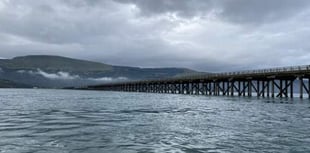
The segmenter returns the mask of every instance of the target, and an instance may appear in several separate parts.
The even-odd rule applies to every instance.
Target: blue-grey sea
[[[189,153],[220,152],[227,153],[257,152],[284,153],[289,152],[296,153],[310,153],[310,100],[290,99],[247,98],[241,97],[222,97],[164,94],[137,93],[95,91],[26,89],[0,89],[0,153],[167,153]]]

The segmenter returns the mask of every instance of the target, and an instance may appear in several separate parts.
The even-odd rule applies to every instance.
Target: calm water
[[[69,152],[76,153],[98,153],[102,152],[111,153],[126,153],[169,152],[173,153],[182,152],[194,153],[207,152],[310,152],[310,101],[297,99],[291,100],[280,99],[274,100],[270,99],[194,96],[182,95],[127,93],[91,91],[49,90],[21,89],[0,89],[0,153],[23,153],[38,152],[65,153]]]

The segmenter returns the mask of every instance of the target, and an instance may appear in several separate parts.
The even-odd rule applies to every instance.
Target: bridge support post
[[[156,93],[158,92],[157,88],[158,89],[157,83],[154,83],[153,86],[153,92]]]
[[[143,92],[143,88],[144,88],[143,84],[140,84],[139,87],[139,92]]]
[[[285,90],[284,88],[285,92],[285,97],[288,98],[288,88],[289,84],[287,83],[289,83],[287,79],[285,81]]]
[[[168,94],[172,93],[172,84],[169,83],[165,85],[167,85],[167,92]]]
[[[261,96],[264,97],[265,97],[265,93],[266,85],[266,81],[264,79],[262,82],[262,87]]]
[[[195,94],[198,95],[200,94],[200,83],[198,82],[196,83],[195,84]]]
[[[157,90],[158,92],[156,93],[162,93],[162,84],[158,83],[157,84]]]
[[[229,80],[227,80],[227,87],[225,91],[227,96],[230,96],[230,90],[231,84]]]
[[[300,85],[300,98],[303,98],[303,85],[304,87],[303,83],[304,85],[303,81],[303,77],[299,77]]]
[[[226,83],[226,85],[221,89],[223,89],[223,93],[225,93],[225,95],[229,96],[229,84],[230,86],[229,81],[228,81],[224,83]]]
[[[310,100],[310,78],[308,78],[308,97]]]
[[[307,82],[308,80],[308,88],[306,84],[307,83],[303,83],[303,87],[307,94],[308,94],[308,98],[310,98],[310,83],[309,82],[310,80],[308,78]]]
[[[137,84],[135,85],[136,89],[135,92],[139,92],[139,84]]]
[[[217,89],[218,91],[217,86],[217,82],[212,83],[214,84],[214,91],[213,95],[217,96]]]
[[[267,97],[270,97],[270,80],[267,80]]]
[[[142,86],[143,88],[142,87],[142,92],[147,92],[147,84],[143,84]]]
[[[193,83],[189,83],[189,85],[190,89],[189,94],[193,94],[193,90],[194,92],[193,87]]]
[[[248,83],[248,96],[251,97],[252,95],[252,80],[249,80]]]
[[[221,83],[217,82],[216,83],[216,95],[219,96],[220,95],[219,84]]]
[[[155,84],[153,83],[152,82],[150,92],[152,93],[156,92],[154,91],[155,89]]]
[[[190,94],[190,83],[188,83],[190,82],[186,83],[186,94]]]
[[[273,78],[272,83],[272,98],[276,97],[275,96],[275,80]]]
[[[207,95],[208,91],[208,83],[204,82],[203,81],[202,86],[201,91],[202,89],[202,95]]]
[[[240,92],[242,91],[241,88],[241,83],[242,82],[238,81],[238,96],[240,97],[242,93]]]
[[[185,90],[184,89],[185,93],[183,94],[189,94],[189,83],[186,82],[184,85],[184,88]]]
[[[215,95],[216,91],[216,84],[217,83],[213,82],[213,88],[212,92],[213,90],[213,95]]]
[[[308,97],[310,100],[310,78],[308,78]]]
[[[290,92],[290,98],[293,98],[294,96],[294,90],[293,92],[294,88],[293,89],[294,85],[294,80],[292,79],[293,80],[289,80],[291,81]]]
[[[207,86],[206,90],[207,88],[206,92],[206,95],[212,95],[210,94],[211,88],[211,82],[209,82],[208,81]]]
[[[178,94],[184,94],[182,93],[183,91],[183,83],[181,83],[183,82],[179,83],[179,89]]]
[[[257,97],[260,97],[260,82],[261,81],[257,80],[257,84],[256,88],[257,92]]]
[[[146,86],[146,92],[150,93],[151,91],[151,84],[148,83]]]
[[[217,82],[213,82],[213,95],[216,96],[217,96]]]
[[[243,81],[243,93],[242,93],[245,98],[246,94],[246,88],[249,88],[247,87],[249,86],[246,87],[246,81]]]
[[[153,92],[156,93],[158,92],[157,87],[157,83],[154,83],[153,86]]]
[[[283,81],[284,80],[280,79],[280,82],[279,87],[280,85],[279,90],[280,90],[279,93],[279,97],[282,98],[283,96],[282,92],[283,86]]]
[[[225,96],[226,94],[225,90],[226,92],[225,87],[225,82],[223,80],[222,85],[222,89],[221,87],[222,95]]]
[[[197,84],[196,82],[196,91],[197,91],[196,95],[200,95],[204,93],[201,92],[201,89],[204,89],[200,87],[202,86],[202,83],[198,82]]]
[[[217,88],[217,96],[220,96],[220,83],[218,81],[216,86]]]
[[[234,96],[234,90],[235,84],[234,86],[235,83],[232,79],[230,88],[231,90],[231,96]]]
[[[209,84],[211,84],[210,87],[211,85],[210,91],[211,89],[211,95],[216,95],[214,94],[215,92],[215,85],[214,84],[216,83],[212,82]]]
[[[285,79],[285,90],[284,88],[285,92],[285,98],[288,98],[288,85],[289,87],[288,81],[289,80]]]
[[[192,95],[195,94],[195,86],[196,88],[195,83],[191,83],[191,93]]]
[[[161,85],[158,83],[156,83],[156,93],[160,93],[161,91],[160,92],[161,88]]]
[[[142,86],[142,92],[146,92],[147,85],[143,83]]]
[[[180,88],[181,94],[185,94],[184,93],[185,84],[182,82],[181,81],[180,86],[181,90]]]

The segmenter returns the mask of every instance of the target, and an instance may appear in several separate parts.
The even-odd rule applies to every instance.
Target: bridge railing
[[[171,78],[161,79],[143,80],[127,81],[111,83],[109,84],[118,84],[137,83],[141,83],[160,82],[180,80],[187,80],[204,79],[220,77],[231,77],[240,75],[244,75],[263,74],[267,74],[265,75],[276,73],[294,72],[303,71],[310,71],[310,65],[302,65],[304,66],[299,66],[281,67],[268,69],[250,70],[240,71],[234,72],[214,73],[197,75],[187,76],[182,76]]]
[[[308,70],[310,69],[310,65],[305,65],[303,66],[297,66],[285,67],[275,68],[267,69],[251,70],[241,71],[235,72],[231,72],[219,73],[219,75],[234,75],[243,74],[241,75],[248,74],[256,74],[269,73],[284,72],[299,71],[304,70]]]
[[[309,71],[310,69],[310,65],[302,65],[304,66],[299,66],[281,67],[268,69],[250,70],[241,71],[233,72],[215,73],[202,75],[198,75],[192,76],[184,77],[184,79],[197,79],[202,78],[219,77],[232,76],[245,75],[260,74],[277,73],[289,72],[300,71]]]

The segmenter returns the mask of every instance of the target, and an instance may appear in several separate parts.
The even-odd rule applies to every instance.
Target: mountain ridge
[[[67,86],[76,86],[97,84],[114,81],[132,80],[155,79],[168,78],[190,74],[201,73],[187,68],[176,68],[172,67],[166,68],[145,68],[125,66],[118,66],[97,62],[60,56],[48,55],[30,55],[26,56],[21,56],[10,59],[0,59],[0,79],[9,80],[18,83],[47,88],[55,88]]]

